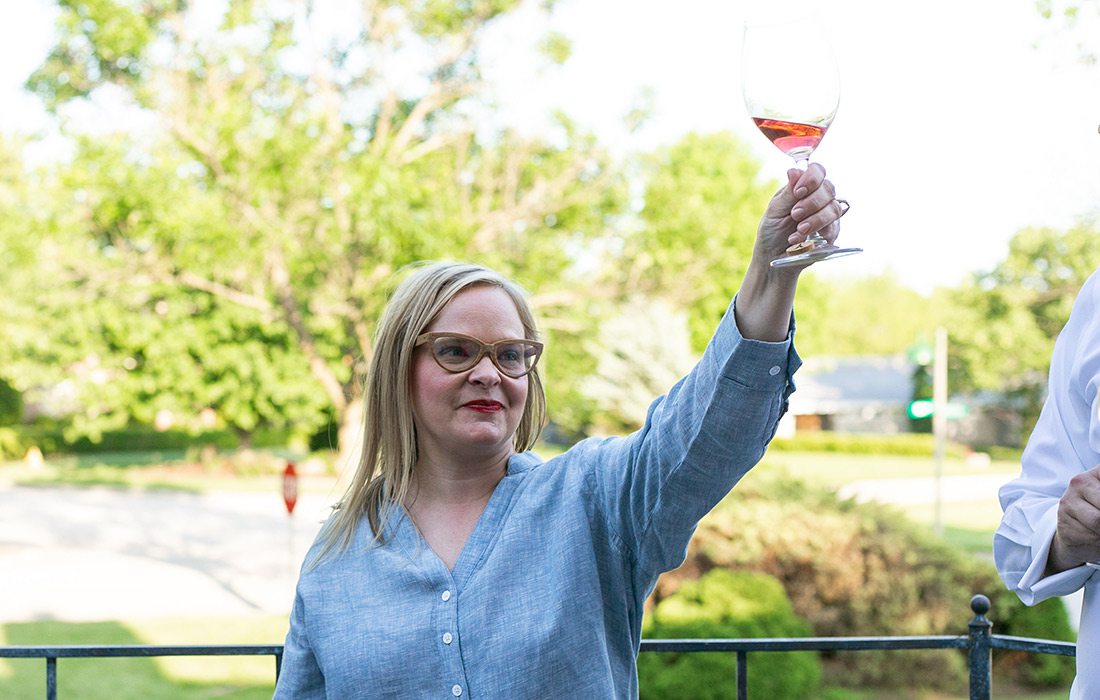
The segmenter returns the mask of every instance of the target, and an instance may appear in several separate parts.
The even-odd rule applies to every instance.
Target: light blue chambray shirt
[[[390,522],[391,541],[375,546],[365,518],[350,548],[301,573],[275,697],[280,700],[375,698],[461,698],[519,700],[542,698],[637,698],[636,658],[640,642],[643,605],[661,573],[681,565],[696,524],[761,457],[793,390],[792,375],[801,363],[792,345],[793,325],[786,341],[771,343],[743,339],[734,324],[731,305],[698,365],[650,408],[643,428],[627,437],[585,440],[546,463],[531,452],[515,454],[451,572],[421,538],[402,510]]]

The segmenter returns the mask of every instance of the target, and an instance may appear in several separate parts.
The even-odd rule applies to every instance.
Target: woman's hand
[[[737,324],[745,338],[777,342],[787,337],[799,272],[808,265],[772,268],[769,262],[783,255],[790,246],[803,241],[817,231],[832,244],[839,235],[839,219],[847,210],[847,204],[836,199],[834,185],[825,178],[825,169],[815,162],[804,172],[794,168],[788,171],[788,183],[773,196],[759,225],[752,259],[739,292],[736,313]]]
[[[814,233],[819,232],[830,243],[834,243],[839,234],[839,220],[847,210],[847,203],[837,199],[834,185],[825,178],[825,169],[817,163],[811,163],[805,172],[794,168],[787,171],[788,183],[773,196],[759,225],[754,253],[754,262],[767,265],[772,260],[783,255],[789,246],[800,243]]]

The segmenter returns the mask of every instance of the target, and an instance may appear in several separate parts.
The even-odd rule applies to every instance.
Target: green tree
[[[692,134],[671,146],[649,155],[640,161],[637,175],[645,190],[635,229],[629,233],[624,245],[624,257],[628,262],[621,276],[621,285],[632,293],[665,297],[675,306],[687,310],[693,348],[702,350],[741,282],[750,260],[759,217],[779,184],[760,181],[760,166],[731,133]]]
[[[921,335],[929,337],[936,326],[943,321],[936,299],[927,297],[900,283],[892,273],[888,272],[857,278],[824,280],[814,277],[808,285],[800,284],[796,299],[796,309],[799,313],[798,339],[799,351],[807,355],[884,355],[905,353]]]
[[[1065,232],[1043,227],[1021,230],[1011,241],[1007,257],[990,272],[980,274],[952,293],[948,323],[952,361],[950,366],[952,390],[987,390],[1006,391],[1007,405],[1023,412],[1026,434],[1037,417],[1054,342],[1067,320],[1080,287],[1090,274],[1100,266],[1100,249],[1095,244],[1097,232],[1094,222],[1084,221]]]
[[[621,189],[597,144],[562,117],[555,131],[539,141],[478,128],[486,112],[477,56],[483,30],[518,7],[519,0],[446,3],[415,0],[379,0],[350,7],[337,32],[313,31],[312,3],[229,0],[216,31],[200,31],[201,19],[179,0],[61,0],[56,47],[27,84],[55,111],[73,100],[123,98],[148,125],[117,136],[83,138],[66,170],[62,189],[77,203],[59,229],[72,235],[67,273],[71,292],[99,274],[126,281],[130,295],[103,293],[104,305],[145,312],[117,328],[118,347],[100,358],[135,359],[144,394],[122,388],[95,415],[143,419],[151,408],[148,397],[178,385],[175,374],[133,355],[151,342],[149,329],[161,301],[196,325],[186,340],[167,330],[158,336],[173,359],[185,351],[201,369],[185,403],[207,405],[203,391],[219,392],[219,412],[243,428],[270,418],[301,398],[299,378],[308,376],[344,429],[357,424],[358,372],[371,357],[371,330],[386,292],[403,266],[418,259],[467,258],[496,267],[537,292],[534,299],[552,342],[568,350],[587,328],[576,266],[577,253],[604,231],[606,217],[619,206]],[[559,58],[566,47],[557,39],[549,44]]]
[[[630,295],[661,296],[688,312],[693,348],[701,350],[739,287],[750,258],[760,215],[780,182],[762,178],[760,166],[741,143],[728,133],[689,134],[675,144],[647,156],[638,165],[637,176],[642,188],[642,205],[624,243],[623,286]],[[899,283],[889,274],[837,282],[816,277],[810,270],[802,275],[795,305],[799,324],[798,347],[805,354],[885,354],[903,352],[921,332],[928,332],[935,327],[935,304]]]

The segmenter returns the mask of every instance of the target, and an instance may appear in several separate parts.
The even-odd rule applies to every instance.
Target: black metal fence
[[[747,679],[748,654],[765,652],[945,649],[968,649],[970,700],[990,700],[992,684],[991,656],[993,648],[1074,657],[1076,653],[1076,644],[992,634],[992,623],[986,617],[991,604],[984,595],[975,595],[970,602],[974,617],[969,621],[969,634],[955,636],[848,637],[743,639],[648,639],[641,642],[641,652],[731,652],[737,655],[736,683],[738,700],[748,700]],[[275,678],[279,674],[283,650],[282,645],[153,646],[145,645],[103,646],[70,645],[66,646],[0,646],[0,658],[44,658],[46,662],[46,700],[57,700],[57,661],[62,658],[96,658],[194,656],[273,656],[275,661]]]

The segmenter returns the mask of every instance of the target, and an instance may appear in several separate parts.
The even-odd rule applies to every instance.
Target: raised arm
[[[825,169],[815,162],[804,172],[793,168],[787,172],[788,182],[773,197],[759,225],[752,259],[738,295],[736,321],[741,334],[749,340],[780,341],[786,339],[799,274],[805,267],[770,268],[770,261],[783,254],[787,247],[818,231],[832,244],[839,234],[839,219],[845,211],[835,198],[835,187],[825,177]]]

